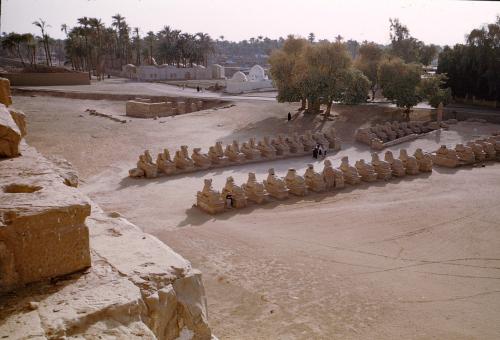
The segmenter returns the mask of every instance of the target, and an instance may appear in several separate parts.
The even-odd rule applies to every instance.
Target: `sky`
[[[32,22],[41,18],[51,25],[48,30],[50,36],[64,39],[64,35],[60,30],[61,24],[75,25],[77,18],[85,16],[101,18],[106,25],[111,24],[111,17],[117,13],[125,17],[131,27],[139,27],[142,36],[149,31],[157,32],[165,25],[190,33],[205,32],[215,39],[223,35],[226,40],[238,41],[261,35],[272,39],[293,34],[305,37],[312,31],[318,39],[332,39],[339,34],[345,39],[366,40],[384,44],[389,43],[389,18],[397,17],[408,27],[412,36],[428,44],[451,45],[464,42],[465,35],[482,24],[494,22],[497,15],[500,15],[500,2],[487,1],[409,0],[216,0],[2,0],[1,32],[39,33]]]

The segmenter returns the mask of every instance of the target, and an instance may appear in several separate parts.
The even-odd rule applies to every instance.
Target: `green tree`
[[[371,83],[369,79],[360,71],[356,69],[352,68],[344,73],[341,96],[340,97],[340,102],[346,104],[353,105],[361,103],[366,101],[368,92],[369,92]]]
[[[441,102],[445,107],[451,100],[451,89],[445,86],[447,78],[444,74],[438,74],[436,75],[427,77],[422,79],[419,89],[420,97],[426,99],[432,107],[437,108]]]
[[[418,87],[420,83],[422,70],[421,69],[421,64],[405,63],[399,58],[395,58],[391,59],[387,59],[382,62],[379,69],[379,77],[382,90],[385,97],[395,103],[397,107],[404,108],[408,119],[411,108],[417,104],[418,104],[421,98],[419,94]]]
[[[437,72],[441,74],[446,74],[448,79],[446,83],[451,89],[453,97],[457,97],[470,99],[474,98],[479,99],[500,101],[500,16],[497,16],[496,21],[487,25],[472,30],[467,36],[465,44],[458,44],[453,47],[446,46],[440,54],[439,59]]]
[[[391,54],[398,57],[402,59],[407,63],[415,62],[419,61],[419,54],[423,44],[422,42],[414,38],[410,34],[409,29],[396,18],[390,18],[390,38],[391,42],[390,51]]]
[[[382,49],[376,44],[372,42],[364,42],[359,49],[359,56],[355,62],[355,67],[361,71],[368,78],[370,82],[370,89],[372,93],[371,100],[374,101],[376,91],[379,86],[378,70],[383,58],[384,53]]]
[[[40,18],[38,21],[34,21],[33,24],[34,25],[41,29],[40,30],[42,35],[42,41],[43,43],[46,60],[47,66],[52,66],[51,53],[49,41],[49,36],[46,31],[51,26],[46,23],[45,21]]]
[[[432,44],[430,45],[423,45],[420,50],[419,54],[420,60],[419,60],[422,64],[426,66],[430,65],[437,55],[438,51],[438,47],[436,45]]]

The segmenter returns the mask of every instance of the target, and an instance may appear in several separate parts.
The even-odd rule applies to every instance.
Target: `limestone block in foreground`
[[[2,104],[0,104],[0,158],[9,158],[18,156],[20,153],[19,148],[19,144],[23,136],[22,132],[20,128],[16,123],[13,117],[6,107]]]
[[[190,263],[153,236],[143,233],[139,228],[120,217],[108,217],[97,205],[92,205],[92,213],[86,220],[90,233],[92,267],[84,271],[67,275],[54,282],[45,281],[18,289],[15,294],[0,294],[0,335],[7,335],[9,339],[162,339],[168,340],[181,339],[209,340],[212,336],[207,321],[207,302],[200,272],[192,268]],[[64,185],[68,189],[60,197],[70,200],[77,190]],[[37,160],[47,162],[41,157]]]
[[[81,270],[90,266],[89,236],[85,220],[90,213],[90,206],[86,198],[77,191],[63,184],[64,180],[52,170],[53,165],[31,148],[23,144],[23,156],[7,161],[0,162],[0,233],[0,294],[26,284],[56,277]]]

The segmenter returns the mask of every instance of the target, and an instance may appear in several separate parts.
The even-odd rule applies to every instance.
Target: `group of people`
[[[326,156],[327,150],[324,148],[322,144],[318,143],[317,143],[315,147],[313,149],[312,154],[314,159],[318,159],[318,157],[321,157],[323,160]]]

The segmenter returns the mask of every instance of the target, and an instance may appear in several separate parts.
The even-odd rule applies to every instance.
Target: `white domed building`
[[[259,65],[254,65],[250,70],[247,77],[243,72],[239,71],[234,74],[231,78],[226,81],[226,88],[225,92],[235,94],[254,91],[259,90],[266,89],[273,90],[272,81],[268,79],[264,69]]]

